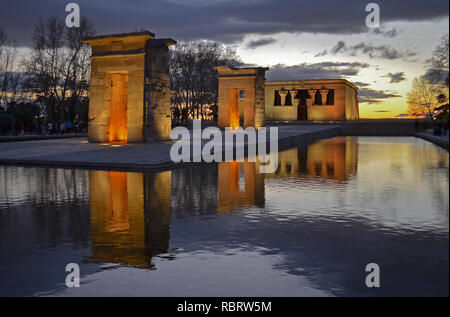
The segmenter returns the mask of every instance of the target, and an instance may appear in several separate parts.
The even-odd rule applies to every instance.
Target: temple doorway
[[[300,121],[308,120],[307,109],[307,102],[308,92],[305,90],[299,90],[297,96],[299,99],[300,100],[298,108],[298,113],[297,120],[302,120]]]
[[[128,88],[128,75],[125,73],[111,73],[110,87],[111,105],[110,111],[109,138],[110,142],[127,142],[127,110]]]
[[[307,108],[306,104],[302,105],[301,103],[298,108],[298,120],[303,121],[308,120],[307,115]]]

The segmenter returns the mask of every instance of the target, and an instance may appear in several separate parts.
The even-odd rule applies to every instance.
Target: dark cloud
[[[372,112],[379,113],[385,113],[390,112],[392,111],[384,110],[376,110]]]
[[[340,41],[331,49],[331,53],[334,55],[338,53],[344,49],[345,49],[346,45],[344,41]]]
[[[390,78],[390,83],[398,83],[403,81],[406,80],[404,72],[399,72],[395,73],[389,73],[382,77],[386,77]]]
[[[315,57],[318,57],[325,56],[329,53],[328,52],[325,48],[325,50],[315,55]]]
[[[400,113],[402,114],[399,114],[393,117],[398,118],[402,118],[409,117],[409,115],[405,113]]]
[[[250,49],[255,49],[259,47],[275,43],[277,42],[277,40],[273,38],[259,38],[261,39],[253,40],[246,44],[246,47]]]
[[[391,98],[396,98],[401,97],[400,95],[380,90],[376,90],[369,88],[362,88],[358,90],[358,95],[359,101],[360,103],[364,103],[375,104],[380,102],[384,99]]]
[[[254,33],[262,36],[283,32],[305,32],[337,34],[367,33],[368,29],[365,23],[366,14],[365,9],[366,2],[358,0],[349,0],[345,1],[327,0],[316,1],[310,0],[301,1],[295,0],[219,0],[215,1],[205,0],[95,0],[77,0],[83,14],[94,22],[100,34],[121,33],[143,28],[154,32],[161,37],[172,37],[181,41],[207,39],[230,43],[242,40],[245,34]],[[41,18],[52,16],[58,16],[63,20],[67,14],[64,9],[68,1],[52,0],[41,0],[37,1],[21,0],[8,1],[2,0],[0,15],[0,22],[7,32],[17,39],[20,45],[29,44],[34,24]],[[381,10],[383,24],[394,21],[421,21],[448,17],[448,0],[378,0]]]
[[[378,34],[376,35],[381,35],[385,37],[393,38],[397,36],[400,32],[395,28],[394,28],[390,30],[385,31],[384,28],[380,27],[381,28],[375,28],[373,29],[373,33]]]
[[[330,79],[345,78],[359,74],[360,69],[369,67],[369,64],[356,62],[352,63],[326,62],[316,63],[309,64],[305,63],[291,66],[281,65],[282,64],[272,66],[266,75],[267,80],[271,81],[286,80],[303,80],[326,79]]]
[[[362,82],[353,82],[353,84],[357,86],[359,88],[369,87],[370,85],[370,84]]]
[[[357,75],[361,68],[369,67],[369,64],[363,63],[345,63],[323,62],[324,63],[305,64],[307,63],[292,66],[278,65],[271,67],[269,71],[266,74],[266,79],[269,81],[307,80],[322,79],[331,79],[344,78]],[[359,82],[353,82],[358,88],[358,98],[360,103],[365,103],[374,104],[379,103],[384,99],[402,97],[399,95],[394,93],[371,89],[369,83]]]
[[[418,54],[414,51],[408,50],[404,52],[396,50],[388,45],[380,45],[376,46],[368,44],[361,42],[355,45],[347,46],[345,42],[340,41],[332,48],[331,52],[335,55],[340,52],[348,54],[352,56],[357,56],[360,54],[368,56],[371,58],[380,58],[393,60],[408,57],[412,57]]]

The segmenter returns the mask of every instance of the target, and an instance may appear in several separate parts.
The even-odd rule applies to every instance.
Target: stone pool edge
[[[448,150],[448,143],[429,134],[425,133],[416,133],[410,129],[395,127],[391,127],[380,129],[380,126],[374,125],[348,126],[324,126],[322,130],[306,132],[298,131],[293,135],[286,135],[279,137],[279,150],[283,150],[295,146],[307,145],[318,140],[339,136],[386,136],[393,137],[400,136],[417,137],[433,143]],[[125,163],[119,162],[70,161],[42,159],[13,159],[0,157],[0,164],[7,165],[65,168],[110,170],[131,171],[162,171],[171,169],[184,167],[191,164],[196,164],[191,162],[181,163],[175,163],[169,160],[164,160],[146,163],[132,162]]]

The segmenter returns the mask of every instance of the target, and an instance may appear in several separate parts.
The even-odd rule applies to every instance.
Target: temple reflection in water
[[[358,148],[352,137],[339,137],[318,142],[303,148],[293,148],[279,153],[279,169],[273,174],[259,174],[260,162],[227,162],[215,164],[200,164],[181,169],[149,174],[108,171],[89,171],[90,195],[90,213],[92,248],[92,260],[97,262],[114,263],[147,268],[152,267],[152,257],[170,252],[169,248],[171,216],[175,216],[178,210],[188,210],[193,213],[209,213],[213,211],[223,213],[238,211],[250,206],[265,207],[265,178],[295,177],[300,178],[319,178],[326,181],[346,181],[350,175],[356,173]]]
[[[448,296],[449,153],[424,140],[408,137],[339,137],[279,152],[279,168],[275,174],[259,174],[259,164],[246,161],[215,164],[194,164],[159,173],[131,173],[74,169],[9,166],[0,166],[0,232],[2,249],[0,265],[0,296],[143,296],[254,296],[306,296],[326,291],[331,296]],[[376,290],[366,288],[362,274],[369,258],[374,259],[390,274],[389,283]],[[64,282],[67,277],[65,268],[68,263],[80,264],[82,287],[68,289]]]
[[[280,151],[278,157],[278,168],[276,172],[272,174],[264,174],[265,178],[294,176],[301,177],[305,176],[330,180],[341,181],[346,181],[350,175],[355,174],[357,169],[358,149],[358,144],[353,137],[337,137],[325,140],[310,145],[305,148],[293,148],[284,151]]]
[[[169,228],[171,205],[171,171],[148,175],[136,173],[105,171],[89,171],[90,193],[92,256],[94,261],[125,264],[134,266],[151,267],[151,258],[155,255],[167,252],[170,235]]]

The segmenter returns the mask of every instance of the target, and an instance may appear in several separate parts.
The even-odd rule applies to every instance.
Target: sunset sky
[[[78,0],[82,15],[93,21],[98,34],[121,33],[130,32],[140,29],[146,29],[156,33],[157,37],[170,37],[180,42],[204,39],[234,45],[243,62],[272,68],[267,74],[267,80],[323,79],[346,78],[359,87],[361,117],[369,118],[382,117],[404,117],[407,109],[406,96],[413,79],[425,73],[425,64],[449,27],[449,9],[447,0],[344,1],[328,0],[305,1],[299,0],[92,0]],[[14,0],[1,0],[0,24],[10,36],[16,39],[23,55],[27,53],[34,25],[40,18],[44,19],[50,16],[66,17],[65,5],[71,1],[45,0],[36,1]],[[373,1],[380,6],[381,28],[369,29],[365,23],[366,16],[365,5]]]

